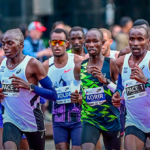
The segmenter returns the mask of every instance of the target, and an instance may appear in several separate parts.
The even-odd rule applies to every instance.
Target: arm
[[[128,46],[126,47],[120,51],[119,56],[118,54],[118,59],[121,55],[122,56],[131,52],[130,47]]]
[[[86,59],[85,57],[74,54],[74,60],[75,64],[79,64],[77,63],[81,62]],[[81,65],[80,66],[81,68]]]
[[[46,72],[46,75],[48,73],[49,65],[49,60],[47,60],[43,62],[43,66]]]
[[[118,76],[118,68],[116,64],[116,61],[114,59],[110,59],[110,73],[112,81],[115,83],[116,80],[117,82]]]
[[[32,92],[36,93],[37,95],[41,96],[46,99],[51,99],[49,100],[55,101],[57,98],[57,94],[53,86],[52,87],[52,83],[49,77],[45,75],[47,74],[46,73],[41,63],[37,60],[33,58],[32,57],[28,64],[32,69],[32,76],[35,76],[38,80],[42,87],[37,87],[39,86],[34,85],[34,90]],[[9,78],[14,78],[12,82],[12,85],[13,83],[14,87],[19,88],[23,88],[29,90],[30,90],[30,86],[31,84],[32,83],[30,79],[29,81],[28,79],[29,83],[20,78],[14,75],[11,77]]]

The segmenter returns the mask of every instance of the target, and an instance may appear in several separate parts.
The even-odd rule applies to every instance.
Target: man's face
[[[43,34],[43,32],[36,30],[31,30],[30,33],[31,37],[35,38],[33,39],[35,40],[39,40]]]
[[[101,50],[103,41],[102,40],[99,33],[97,32],[99,31],[91,30],[93,31],[89,31],[86,36],[85,39],[85,46],[87,50],[88,51],[90,56],[95,56],[99,54]]]
[[[80,51],[82,49],[84,41],[84,36],[82,32],[83,31],[72,31],[70,34],[70,44],[72,45],[72,49],[74,49],[76,51]]]
[[[2,43],[2,47],[5,53],[5,56],[8,58],[14,58],[21,50],[22,52],[23,46],[23,42],[18,42],[20,41],[16,40],[14,36],[8,33],[7,33],[3,36]]]
[[[130,48],[132,52],[133,55],[135,56],[139,56],[143,54],[143,51],[144,53],[146,49],[149,42],[148,37],[147,39],[147,34],[145,30],[146,29],[141,28],[137,28],[139,29],[132,28],[129,34],[129,42]]]
[[[126,25],[127,30],[128,34],[133,25],[133,23],[134,22],[130,21],[126,24]]]
[[[63,41],[61,42],[66,41],[66,37],[64,33],[63,32],[61,33],[57,33],[53,32],[51,36],[51,41],[50,40],[49,43],[50,45],[54,56],[59,57],[60,57],[66,53],[66,47],[68,46],[69,42],[68,41],[63,43],[65,44],[63,45],[58,45],[60,44],[56,42],[56,45],[53,45],[52,42],[50,42],[55,40],[58,41]]]
[[[108,37],[107,33],[103,33],[103,38],[104,44],[102,46],[102,54],[105,56],[106,55],[109,50],[110,52],[110,45],[111,45],[113,40]]]

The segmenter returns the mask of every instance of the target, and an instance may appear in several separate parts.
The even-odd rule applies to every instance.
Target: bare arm
[[[110,72],[112,81],[115,83],[116,80],[117,82],[118,76],[118,68],[116,64],[116,61],[114,59],[110,59]]]
[[[123,55],[130,53],[131,51],[129,46],[126,47],[120,51],[119,56],[118,54],[118,58],[121,56],[125,56]]]
[[[119,70],[120,75],[122,73],[122,69],[124,61],[125,54],[124,56],[120,56],[116,61],[116,64]]]
[[[48,73],[49,65],[49,60],[47,60],[43,62],[43,66],[46,72],[46,75]]]
[[[74,76],[75,80],[79,80],[78,81],[80,80],[80,76],[81,64],[83,62],[80,62],[76,64],[74,70]]]
[[[85,57],[81,56],[75,54],[74,56],[74,60],[75,64],[76,64],[80,62],[81,62],[86,59]]]

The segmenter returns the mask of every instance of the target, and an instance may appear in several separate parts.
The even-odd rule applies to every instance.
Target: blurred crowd
[[[52,56],[53,54],[51,50],[50,46],[48,46],[48,40],[42,39],[43,32],[47,32],[47,31],[46,27],[39,22],[37,21],[34,21],[29,24],[30,25],[22,24],[18,26],[22,32],[24,36],[24,47],[23,52],[26,56],[27,55],[37,58],[37,59],[42,62]],[[129,17],[122,17],[120,20],[120,24],[116,24],[110,27],[109,30],[111,33],[111,37],[110,38],[112,42],[111,41],[110,49],[113,51],[118,51],[118,52],[125,48],[127,45],[128,47],[128,34],[133,25],[133,22],[131,18]],[[62,21],[58,21],[54,23],[53,24],[51,30],[58,28],[64,29],[67,33],[69,38],[70,43],[67,49],[67,51],[71,50],[73,46],[71,40],[70,42],[70,37],[69,33],[72,28],[72,27],[66,24]],[[44,108],[42,108],[44,112],[45,116],[45,121],[51,121],[52,102],[51,101],[47,101],[47,104],[42,106]],[[5,55],[3,50],[2,47],[1,41],[3,34],[0,30],[0,56],[4,56]],[[87,53],[86,49],[83,43],[85,42],[83,42],[80,44],[84,46],[83,47],[85,54]],[[82,27],[85,35],[87,32],[89,30],[83,27]]]

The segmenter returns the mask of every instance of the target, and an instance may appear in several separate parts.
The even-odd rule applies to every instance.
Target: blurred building
[[[41,21],[48,29],[48,32],[45,33],[45,36],[49,37],[49,32],[51,28],[53,22],[60,20],[64,21],[67,24],[71,26],[76,26],[76,25],[88,28],[88,29],[94,27],[100,28],[101,27],[108,27],[106,23],[106,16],[104,16],[108,13],[105,13],[107,4],[110,0],[0,0],[0,28],[3,32],[7,30],[7,29],[19,27],[18,26],[23,23],[29,24],[32,21],[37,20]],[[120,18],[123,16],[129,16],[134,20],[138,18],[142,18],[148,20],[150,23],[150,15],[148,15],[150,12],[150,0],[111,0],[113,3],[115,13],[114,23],[119,23]]]

